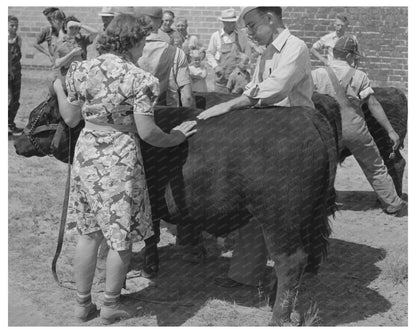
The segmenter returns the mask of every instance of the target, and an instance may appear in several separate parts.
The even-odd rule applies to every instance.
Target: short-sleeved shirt
[[[371,82],[368,77],[367,74],[359,70],[355,70],[354,74],[351,79],[347,86],[347,95],[363,100],[375,92],[373,90],[371,87]],[[324,94],[328,94],[332,96],[336,96],[335,92],[328,74],[325,68],[318,68],[312,72],[312,76],[315,90],[320,93]],[[331,62],[330,66],[333,70],[335,74],[340,81],[344,78],[351,68],[347,62],[342,60],[335,59]]]
[[[326,50],[327,52],[327,57],[328,61],[332,61],[334,59],[333,54],[333,49],[336,43],[340,38],[341,37],[338,37],[335,31],[334,31],[320,38],[318,41],[314,43],[312,47],[317,50]],[[358,46],[358,42],[355,36],[351,35],[351,37],[355,39]]]
[[[57,41],[54,57],[56,59],[64,57],[77,47],[81,47],[82,51],[81,55],[73,58],[73,61],[81,61],[87,59],[87,47],[95,41],[89,37],[91,36],[89,35],[78,34],[75,38],[69,38],[65,35],[61,40]],[[61,73],[64,77],[69,69],[69,64],[60,68]]]
[[[49,52],[51,56],[53,56],[55,52],[57,41],[58,43],[59,32],[54,29],[53,27],[49,26],[45,27],[43,27],[40,32],[36,37],[36,43],[40,45],[46,41],[47,43]]]
[[[227,87],[231,92],[232,93],[242,94],[250,80],[250,73],[247,71],[243,71],[239,68],[237,66],[231,74],[228,80]]]
[[[113,54],[104,54],[94,59],[71,63],[71,69],[67,75],[68,102],[76,104],[82,105],[82,115],[85,120],[97,123],[109,123],[119,125],[130,125],[134,124],[133,113],[153,116],[153,108],[157,97],[159,93],[158,80],[152,75],[139,68],[132,63],[128,62]],[[123,111],[119,114],[115,110],[120,104],[133,106],[133,111],[127,114]]]
[[[191,80],[187,58],[183,50],[176,48],[176,52],[173,63],[170,70],[168,88],[168,96],[167,100],[168,106],[179,106],[179,102],[178,89],[186,85],[191,84]],[[162,40],[158,34],[152,33],[146,39],[146,43],[144,47],[142,56],[138,61],[138,66],[144,70],[149,72],[154,75],[155,74],[162,55],[169,44]],[[164,94],[163,88],[161,88],[160,94]],[[162,82],[162,77],[158,79]]]
[[[313,83],[311,73],[311,66],[308,48],[302,40],[290,34],[289,30],[285,28],[266,49],[258,60],[256,66],[251,82],[247,86],[247,88],[243,94],[250,98],[257,99],[259,105],[298,106],[304,106],[315,107],[312,101]]]

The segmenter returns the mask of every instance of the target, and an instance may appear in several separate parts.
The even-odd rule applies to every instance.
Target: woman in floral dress
[[[80,235],[75,254],[74,269],[77,292],[77,304],[74,317],[83,322],[97,313],[96,305],[91,301],[91,291],[97,259],[97,253],[101,240],[105,237],[110,248],[106,265],[106,280],[104,302],[101,308],[100,316],[104,324],[112,323],[117,319],[134,316],[136,311],[120,303],[120,295],[131,257],[132,241],[144,240],[153,234],[150,206],[139,142],[139,136],[151,145],[162,147],[168,147],[180,144],[189,136],[197,131],[193,128],[197,122],[186,122],[173,129],[168,135],[154,124],[153,109],[159,91],[157,79],[134,65],[142,53],[147,33],[150,29],[149,19],[145,17],[139,18],[125,14],[119,14],[111,23],[97,43],[97,49],[101,55],[94,59],[72,63],[66,77],[67,97],[64,92],[61,80],[57,79],[54,84],[62,117],[70,127],[76,126],[82,118],[87,122],[77,142],[73,166],[70,201],[68,212],[68,222],[76,221]]]

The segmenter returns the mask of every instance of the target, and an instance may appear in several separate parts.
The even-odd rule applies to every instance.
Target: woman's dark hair
[[[72,21],[76,22],[80,22],[81,21],[74,16],[67,16],[69,17],[65,18],[62,28],[63,32],[66,34],[68,30],[67,27],[68,22]]]
[[[108,53],[124,54],[129,50],[136,45],[151,32],[152,26],[152,22],[150,18],[146,16],[137,17],[129,14],[120,14],[114,17],[114,18],[106,29],[104,33],[99,36],[97,43],[97,50],[99,54]]]

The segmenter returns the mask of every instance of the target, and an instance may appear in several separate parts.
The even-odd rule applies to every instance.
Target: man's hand
[[[393,152],[397,150],[399,146],[400,142],[400,138],[398,134],[393,130],[388,133],[390,139],[393,143]]]
[[[218,67],[215,67],[214,71],[217,77],[219,77],[223,75],[224,73],[224,69],[220,66],[216,66]]]
[[[204,111],[197,116],[198,119],[204,120],[208,119],[212,117],[218,116],[226,113],[230,111],[231,109],[228,105],[227,103],[221,103],[223,104],[216,105]]]
[[[71,53],[74,57],[75,56],[81,55],[82,51],[82,48],[78,47],[77,47],[75,48],[71,51]]]

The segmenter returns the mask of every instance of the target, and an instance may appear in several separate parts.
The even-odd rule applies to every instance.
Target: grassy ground
[[[299,297],[299,303],[305,312],[317,306],[310,316],[312,324],[327,326],[406,326],[408,322],[407,301],[407,217],[397,218],[385,215],[377,205],[375,196],[354,159],[348,158],[338,172],[336,183],[338,201],[342,204],[332,223],[333,232],[330,242],[329,256],[317,277],[308,277],[305,281]],[[74,290],[56,286],[50,270],[50,264],[55,250],[66,178],[66,165],[50,157],[25,158],[16,155],[13,146],[13,140],[9,140],[8,196],[9,316],[9,326],[64,326],[75,325],[72,319],[72,310],[74,303]],[[214,285],[213,277],[226,273],[229,259],[221,256],[214,239],[207,238],[206,243],[210,256],[205,264],[191,265],[182,262],[177,249],[173,246],[175,239],[170,226],[162,227],[161,256],[161,270],[159,276],[151,283],[147,280],[138,278],[129,280],[125,294],[129,295],[131,302],[141,307],[139,316],[116,324],[124,326],[263,326],[272,318],[265,290],[256,288],[239,288],[235,290],[226,290]],[[18,125],[25,125],[29,112],[46,96],[48,72],[24,71],[21,104],[17,120]],[[66,287],[73,288],[72,261],[77,236],[74,231],[68,231],[58,268],[58,274]],[[103,287],[102,276],[98,273],[93,290],[93,297],[101,304]],[[136,246],[134,268],[141,268],[141,246]],[[90,326],[101,325],[97,318],[84,325]],[[407,193],[407,168],[404,183],[404,192]],[[403,155],[407,158],[406,148]]]

